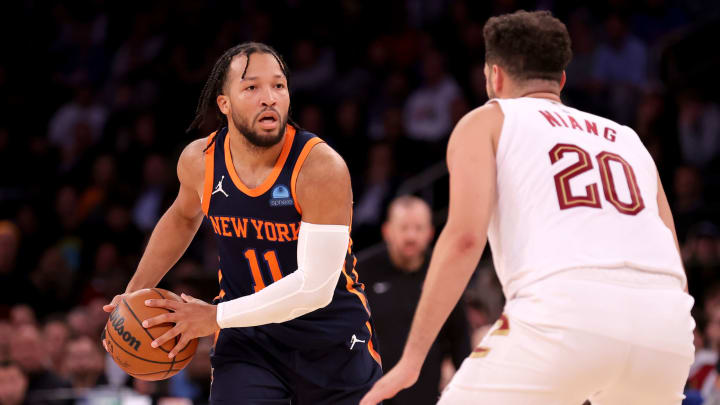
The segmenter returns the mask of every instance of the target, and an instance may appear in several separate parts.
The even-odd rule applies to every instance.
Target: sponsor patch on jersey
[[[290,191],[288,187],[282,184],[278,184],[272,189],[271,198],[269,202],[270,206],[272,207],[289,206],[294,204],[293,200],[290,195]]]

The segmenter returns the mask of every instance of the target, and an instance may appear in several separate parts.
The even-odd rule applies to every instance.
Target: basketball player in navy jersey
[[[218,244],[220,293],[212,305],[183,294],[183,303],[160,299],[147,300],[146,305],[167,308],[174,312],[148,319],[142,324],[147,327],[170,321],[176,325],[152,343],[154,348],[173,338],[179,341],[169,354],[172,359],[193,338],[216,334],[216,342],[211,360],[213,368],[211,403],[268,404],[356,404],[382,374],[369,308],[355,269],[349,234],[352,200],[349,172],[342,158],[316,136],[288,122],[290,104],[287,67],[275,50],[261,43],[244,43],[226,51],[217,61],[204,88],[192,128],[199,127],[208,112],[215,111],[223,124],[214,134],[190,143],[180,156],[177,171],[181,186],[176,200],[159,221],[125,293],[155,286],[185,251],[205,216],[212,227]],[[109,313],[119,301],[120,295],[103,308]]]

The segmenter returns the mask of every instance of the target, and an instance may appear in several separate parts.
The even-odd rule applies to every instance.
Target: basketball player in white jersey
[[[467,284],[488,238],[497,272],[507,299],[505,313],[464,363],[440,399],[439,404],[578,405],[588,398],[594,405],[680,405],[683,388],[693,356],[693,320],[689,313],[694,300],[686,293],[686,279],[677,247],[672,216],[653,161],[634,131],[609,120],[563,105],[560,97],[571,52],[566,26],[546,12],[518,12],[491,18],[485,26],[487,91],[492,101],[466,115],[455,128],[448,145],[447,158],[450,175],[450,203],[448,220],[435,248],[420,302],[401,361],[361,400],[361,405],[375,404],[414,383],[430,345]]]

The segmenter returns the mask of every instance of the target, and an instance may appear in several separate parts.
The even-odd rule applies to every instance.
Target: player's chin
[[[257,128],[254,132],[253,140],[252,138],[251,142],[258,146],[266,147],[270,147],[275,145],[279,143],[282,139],[282,132],[279,130],[264,130]]]

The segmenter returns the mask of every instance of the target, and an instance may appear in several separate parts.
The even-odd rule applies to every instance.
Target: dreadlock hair
[[[222,113],[217,105],[216,99],[222,92],[227,76],[228,69],[233,58],[238,55],[244,55],[249,58],[241,77],[244,78],[248,68],[250,55],[254,53],[262,53],[272,55],[277,61],[286,79],[289,79],[289,70],[287,65],[283,59],[275,49],[268,45],[257,42],[245,42],[229,49],[223,53],[215,63],[207,80],[202,90],[196,110],[194,119],[186,131],[186,133],[198,128],[205,122],[205,118],[211,109],[214,111],[216,116],[220,123],[216,129],[216,133],[205,149],[205,152],[215,141],[217,132],[223,127],[228,125],[226,116]],[[288,119],[291,125],[296,126],[292,120]]]

